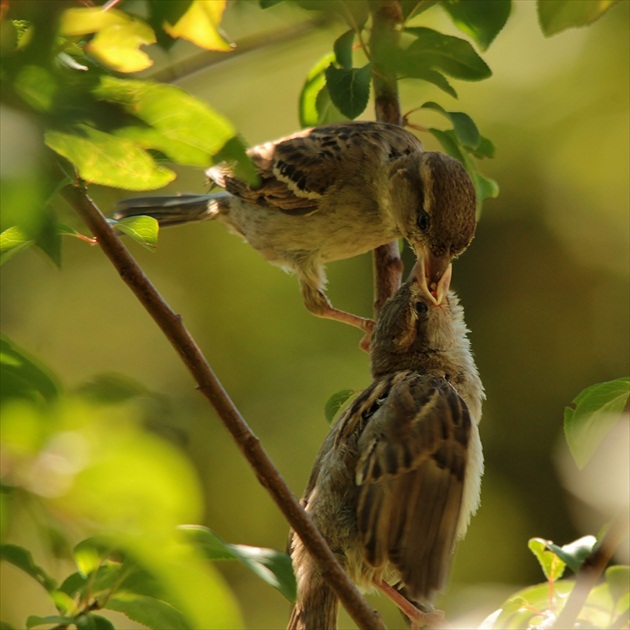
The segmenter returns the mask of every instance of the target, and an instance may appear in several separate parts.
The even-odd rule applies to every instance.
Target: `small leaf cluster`
[[[161,418],[169,413],[167,401],[137,383],[116,375],[99,376],[68,393],[53,372],[6,337],[0,338],[0,366],[3,470],[0,497],[2,516],[0,532],[0,559],[27,573],[47,594],[54,614],[28,617],[23,627],[46,627],[106,630],[113,627],[105,612],[116,611],[149,628],[243,627],[236,600],[212,565],[214,561],[235,560],[293,602],[296,589],[290,558],[284,553],[264,548],[230,544],[202,525],[180,525],[199,521],[202,509],[201,487],[188,459],[172,445],[144,428],[144,419],[158,410]],[[6,541],[11,531],[26,519],[35,528],[50,557],[71,558],[77,569],[59,580],[34,559],[29,549]],[[70,544],[79,532],[88,535],[77,544]]]
[[[370,95],[370,86],[384,77],[396,81],[419,81],[433,85],[450,97],[459,98],[451,80],[479,81],[489,78],[493,72],[468,40],[416,24],[420,15],[436,5],[442,8],[457,29],[469,37],[482,53],[486,50],[505,26],[511,11],[511,0],[401,0],[398,4],[401,12],[402,26],[395,42],[370,37],[374,29],[371,12],[374,6],[367,0],[333,0],[324,4],[306,0],[284,0],[308,9],[335,15],[350,27],[335,40],[332,52],[319,59],[307,75],[299,99],[300,122],[304,127],[357,118],[367,109]],[[494,145],[481,135],[471,117],[463,112],[453,112],[436,103],[426,103],[417,109],[433,109],[445,115],[454,126],[446,129],[425,129],[436,138],[445,152],[462,162],[473,180],[480,210],[484,199],[498,197],[498,183],[479,171],[475,160],[494,157]],[[538,0],[540,26],[547,36],[569,28],[590,23],[603,14],[615,1],[599,3],[588,0]],[[278,4],[281,0],[259,0],[264,9]]]
[[[557,627],[556,622],[575,586],[575,580],[561,579],[566,567],[577,573],[597,546],[595,536],[586,536],[567,545],[557,546],[550,541],[537,538],[531,539],[527,545],[539,561],[547,582],[525,588],[516,593],[503,603],[500,608],[486,618],[480,627],[491,629],[553,628]],[[575,627],[584,628],[616,628],[627,627],[628,616],[630,612],[630,566],[612,566],[605,570],[604,580],[590,591],[578,616]]]
[[[56,154],[57,160],[41,160],[35,184],[19,176],[3,178],[2,256],[11,256],[35,242],[58,264],[60,260],[60,237],[69,231],[57,222],[48,205],[58,189],[78,178],[88,183],[135,191],[156,189],[173,181],[176,173],[165,165],[166,161],[203,168],[222,160],[235,161],[244,179],[254,178],[253,169],[237,131],[226,118],[179,88],[130,76],[154,63],[144,47],[154,45],[169,46],[179,37],[216,52],[232,50],[219,27],[226,1],[177,0],[163,3],[146,2],[146,19],[113,7],[73,6],[62,3],[10,3],[2,19],[3,44],[0,50],[3,104],[36,124],[43,134],[43,144]],[[147,225],[125,224],[118,227],[148,247],[154,247],[155,229]]]
[[[404,21],[397,43],[387,42],[369,36],[372,30],[369,3],[336,1],[331,6],[350,27],[335,40],[332,52],[318,61],[307,76],[299,99],[299,115],[303,127],[356,118],[366,110],[369,100],[371,83],[384,76],[396,81],[409,80],[421,81],[434,85],[451,97],[458,98],[450,79],[478,81],[491,77],[491,70],[467,40],[440,32],[424,26],[415,26],[417,16],[436,2],[400,3]],[[449,129],[427,129],[440,143],[445,151],[462,162],[470,173],[477,192],[480,208],[484,199],[498,196],[498,185],[493,180],[482,175],[476,165],[476,159],[494,156],[494,147],[488,139],[482,137],[471,117],[461,112],[450,112],[437,103],[426,103],[417,109],[432,109],[443,114],[454,126]],[[511,0],[497,0],[491,3],[468,2],[445,2],[441,4],[458,28],[471,37],[481,50],[485,50],[503,28],[510,14]],[[313,10],[315,5],[297,0],[297,4]],[[357,66],[354,61],[355,50],[363,61]]]
[[[547,582],[526,588],[513,595],[483,622],[482,628],[512,629],[529,628],[554,628],[575,586],[575,580],[561,579],[568,568],[577,575],[597,550],[601,541],[589,534],[566,545],[558,545],[549,540],[538,538],[530,539],[528,546],[537,559]],[[565,409],[565,435],[576,464],[581,468],[587,463],[600,444],[603,438],[620,419],[630,397],[630,378],[624,377],[613,381],[592,385],[581,392],[573,401],[573,406]],[[630,621],[630,566],[610,566],[605,571],[603,581],[590,590],[578,614],[575,627],[602,628],[627,628]],[[602,531],[602,539],[606,534],[608,526]]]

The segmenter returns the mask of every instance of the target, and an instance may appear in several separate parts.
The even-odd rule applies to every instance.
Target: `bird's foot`
[[[395,588],[385,582],[376,583],[377,588],[392,601],[411,622],[411,630],[421,630],[427,628],[444,628],[444,615],[443,611],[433,609],[429,611],[425,611],[421,610],[405,597]]]
[[[372,320],[365,320],[366,324],[365,333],[361,340],[358,347],[368,353],[370,352],[372,335],[373,333],[375,322]]]
[[[372,333],[375,324],[373,320],[355,315],[339,309],[335,308],[329,304],[323,293],[319,292],[319,301],[310,302],[305,299],[305,304],[310,311],[317,316],[342,322],[353,326],[362,330],[365,334],[360,342],[359,347],[368,353],[369,351]],[[327,301],[322,304],[323,299]]]

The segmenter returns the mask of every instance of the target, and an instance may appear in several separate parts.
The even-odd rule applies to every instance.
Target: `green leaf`
[[[548,548],[551,542],[538,538],[531,538],[528,542],[528,547],[537,558],[545,576],[548,581],[554,582],[560,578],[564,572],[566,564],[559,556]]]
[[[347,119],[332,102],[329,91],[326,85],[326,70],[335,60],[335,53],[330,53],[319,60],[308,74],[299,96],[299,110],[300,126],[306,127],[342,121]]]
[[[630,603],[630,566],[612,566],[607,569],[605,573],[605,577],[615,608],[619,608],[620,612],[627,608]],[[617,605],[625,599],[625,607]]]
[[[546,620],[551,620],[557,616],[559,610],[573,588],[574,581],[561,580],[554,583],[555,600],[550,604],[555,607],[554,611],[549,610],[550,603],[549,598],[550,591],[548,583],[539,584],[525,588],[512,595],[499,609],[487,617],[479,627],[487,629],[508,630],[540,627],[541,623]]]
[[[94,33],[95,35],[86,46],[85,50],[98,61],[114,70],[122,72],[136,72],[150,67],[153,62],[147,54],[140,50],[140,46],[155,43],[156,39],[153,30],[144,22],[121,11],[111,8],[105,12],[101,7],[85,7],[81,8],[70,8],[63,12],[60,24],[61,35],[67,37],[77,37]]]
[[[40,66],[34,65],[26,65],[19,70],[15,79],[13,87],[18,95],[35,110],[39,112],[49,112],[58,95],[60,88],[58,83],[50,72]]]
[[[43,625],[51,625],[51,624],[64,626],[74,622],[74,619],[71,617],[55,616],[56,615],[42,617],[34,615],[30,615],[26,621],[26,625],[27,629]]]
[[[108,134],[83,123],[79,123],[65,130],[48,130],[45,135],[46,145],[73,163],[81,176],[87,182],[130,190],[144,190],[162,187],[175,178],[175,173],[158,165],[136,142]]]
[[[128,217],[114,223],[115,229],[119,230],[150,251],[154,251],[157,246],[159,227],[159,223],[155,218],[147,216],[139,216],[135,217]]]
[[[131,378],[124,375],[109,373],[97,375],[88,381],[82,384],[77,390],[79,394],[96,402],[105,403],[122,402],[142,396],[151,396],[153,395],[145,386]]]
[[[88,577],[99,568],[112,551],[112,543],[98,537],[91,537],[80,542],[73,548],[73,556],[76,564],[80,572],[84,577]]]
[[[400,5],[403,13],[404,21],[408,20],[415,16],[420,14],[439,2],[441,0],[399,0]]]
[[[361,68],[344,69],[335,67],[331,65],[325,70],[326,84],[332,101],[342,114],[353,120],[366,109],[370,93],[371,65],[367,64]]]
[[[197,166],[208,166],[216,154],[237,135],[233,125],[225,118],[210,108],[204,103],[176,87],[147,81],[135,81],[110,77],[102,77],[100,83],[93,91],[94,96],[98,99],[121,106],[127,113],[141,120],[146,125],[131,125],[117,129],[114,133],[119,136],[128,138],[140,144],[143,148],[159,150],[175,162]]]
[[[12,258],[20,252],[30,247],[34,242],[33,240],[27,237],[24,231],[17,226],[6,228],[0,235],[0,266]]]
[[[76,572],[69,575],[60,586],[58,590],[63,592],[72,597],[83,591],[87,583],[87,578],[79,572]]]
[[[488,629],[494,628],[502,630],[532,628],[551,628],[561,612],[575,584],[575,580],[558,580],[551,590],[548,583],[528,587],[514,594],[496,611],[484,620],[480,627]],[[592,589],[579,615],[579,619],[575,627],[586,628],[601,628],[624,627],[623,625],[611,624],[624,608],[616,608],[608,584],[604,583]]]
[[[61,267],[61,237],[55,215],[47,207],[47,211],[42,214],[42,221],[40,230],[35,240],[35,244],[48,256],[57,267]]]
[[[161,630],[167,628],[171,630],[186,630],[190,629],[190,623],[183,613],[170,603],[152,597],[125,591],[119,591],[109,598],[105,607],[107,609],[123,613],[131,620],[155,630]]]
[[[325,124],[350,120],[334,105],[327,86],[324,86],[317,95],[316,104],[318,119],[318,124]]]
[[[208,50],[223,51],[230,51],[235,45],[228,41],[220,28],[222,18],[226,5],[226,0],[214,0],[210,3],[205,0],[192,0],[186,12],[173,24],[164,22],[164,29],[172,38],[183,38],[188,40],[200,47]]]
[[[5,401],[10,398],[24,398],[38,400],[40,397],[50,402],[59,396],[60,387],[52,373],[35,359],[30,357],[21,349],[3,335],[0,338],[0,400]]]
[[[121,24],[116,24],[100,30],[84,49],[99,62],[115,71],[128,73],[141,71],[150,67],[153,63],[151,57],[140,49],[141,46],[156,43],[156,38],[154,32],[147,24],[137,19],[133,19]]]
[[[457,93],[442,73],[432,69],[424,68],[410,60],[403,61],[398,67],[398,70],[403,72],[405,76],[400,78],[412,78],[426,81],[434,85],[454,98],[458,98]]]
[[[472,180],[475,190],[477,199],[478,213],[479,214],[484,200],[488,198],[494,198],[498,196],[499,192],[499,187],[496,181],[483,175],[477,170],[473,161],[468,154],[475,155],[476,150],[470,150],[462,144],[454,130],[441,130],[429,127],[428,131],[440,142],[446,153],[457,159],[464,165]]]
[[[612,381],[592,385],[581,392],[573,401],[573,407],[566,407],[564,411],[564,431],[569,448],[578,467],[582,469],[589,460],[605,436],[616,423],[627,404],[630,393],[630,378],[625,377]]]
[[[472,174],[473,183],[476,193],[478,206],[480,207],[485,199],[498,197],[500,191],[498,183],[495,180],[484,175],[478,171],[474,171]]]
[[[259,182],[259,173],[252,161],[247,154],[247,147],[240,137],[236,136],[226,142],[226,143],[214,156],[214,163],[227,162],[232,165],[235,177],[244,181],[254,188]]]
[[[468,148],[475,149],[478,147],[481,140],[481,137],[478,129],[471,117],[463,112],[454,112],[445,110],[442,106],[434,102],[426,102],[420,107],[426,109],[431,109],[439,112],[449,119],[453,125],[453,128],[460,142]]]
[[[551,36],[568,28],[584,26],[597,20],[619,0],[538,0],[538,18],[543,33],[547,36]]]
[[[405,53],[409,64],[418,64],[423,68],[438,70],[455,78],[472,81],[478,81],[489,77],[492,73],[488,66],[467,41],[456,37],[445,35],[434,30],[423,27],[405,28],[405,32],[416,38],[407,49]]]
[[[295,602],[297,595],[297,586],[291,560],[288,554],[271,549],[242,545],[232,545],[231,547],[240,561],[244,564],[261,579],[281,592],[290,602]]]
[[[188,620],[188,628],[240,628],[244,627],[235,598],[214,567],[204,560],[196,547],[186,540],[181,531],[175,530],[175,536],[169,539],[158,540],[144,536],[134,538],[127,546],[146,572],[153,577],[163,593],[161,598],[181,610]],[[125,581],[125,591],[132,592],[128,585]]]
[[[353,396],[358,392],[352,389],[345,389],[339,391],[334,394],[326,401],[324,409],[325,417],[329,425],[332,424],[335,417],[343,405]]]
[[[4,544],[0,546],[0,559],[6,561],[22,570],[34,579],[49,592],[53,591],[56,586],[56,581],[44,571],[44,569],[35,563],[29,550],[19,546],[11,544]]]
[[[82,615],[75,619],[75,622],[77,630],[115,630],[113,623],[104,617],[93,613],[89,613],[85,615]]]
[[[457,136],[453,130],[442,130],[434,128],[429,128],[428,130],[440,143],[448,155],[457,159],[470,171],[472,167],[471,161],[466,156]]]
[[[487,138],[481,135],[480,141],[477,147],[473,150],[471,152],[475,157],[480,159],[487,158],[493,158],[495,154],[495,147],[493,143]]]
[[[0,630],[15,630],[13,626],[12,626],[6,622],[2,621],[0,621]]]
[[[584,562],[592,552],[596,543],[596,539],[593,535],[588,535],[560,547],[550,541],[546,541],[546,548],[557,556],[576,574],[579,570]]]
[[[68,616],[74,615],[78,612],[75,600],[66,593],[61,590],[53,590],[50,594],[53,602],[58,611],[62,614]]]
[[[278,590],[290,601],[295,601],[297,588],[290,558],[287,554],[266,548],[229,544],[222,540],[218,535],[207,528],[193,525],[186,525],[179,528],[185,535],[187,539],[200,549],[209,560],[219,560],[236,559],[240,561],[265,582]]]
[[[511,8],[511,0],[493,0],[489,2],[485,0],[450,0],[440,4],[449,14],[455,25],[463,32],[473,38],[482,50],[486,50],[505,25],[509,16]]]
[[[352,59],[353,53],[352,53],[355,34],[354,30],[350,29],[337,38],[334,43],[333,48],[336,62],[341,68],[348,69],[352,69]]]
[[[326,84],[325,71],[334,61],[335,57],[334,53],[329,53],[319,60],[310,70],[302,87],[299,97],[299,118],[301,127],[308,127],[317,125],[320,121],[316,102],[319,94]]]
[[[113,8],[105,11],[100,7],[76,7],[67,9],[62,13],[59,25],[59,34],[63,37],[73,38],[95,33],[112,26],[122,25],[135,19],[123,12]]]

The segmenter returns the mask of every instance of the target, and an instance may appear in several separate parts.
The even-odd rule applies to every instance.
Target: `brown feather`
[[[456,528],[459,518],[470,427],[470,418],[465,404],[446,380],[409,373],[405,379],[390,391],[387,399],[369,421],[359,441],[359,460],[357,466],[357,482],[360,486],[357,524],[369,563],[377,567],[390,561],[398,568],[410,594],[421,600],[430,600],[433,593],[443,585],[456,537]]]
[[[384,166],[404,155],[422,151],[422,145],[414,135],[398,127],[384,123],[368,122],[354,122],[350,124],[341,123],[307,129],[279,140],[254,147],[248,151],[260,175],[260,184],[253,188],[235,177],[229,164],[211,168],[207,173],[211,180],[235,196],[254,205],[274,208],[290,214],[308,214],[319,209],[319,200],[332,191],[346,186],[348,182],[359,180],[378,162]],[[340,182],[340,170],[345,175]]]

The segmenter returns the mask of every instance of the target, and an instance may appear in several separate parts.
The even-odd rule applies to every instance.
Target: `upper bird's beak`
[[[418,259],[415,270],[416,277],[420,286],[424,288],[426,293],[431,296],[436,305],[439,305],[447,294],[449,289],[452,275],[452,265],[448,256],[436,256],[429,252],[425,256]]]

